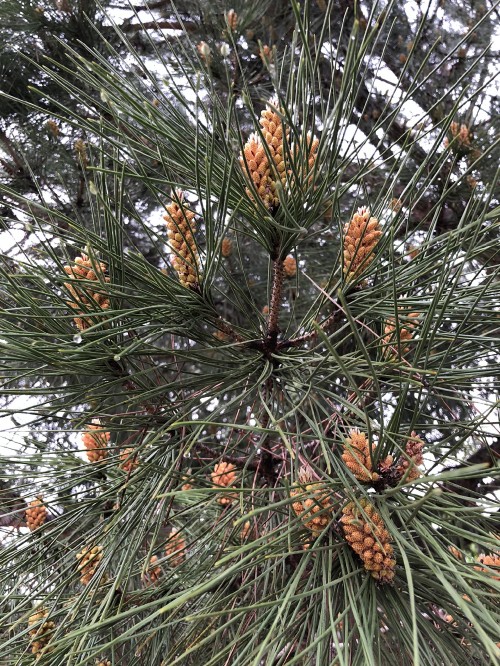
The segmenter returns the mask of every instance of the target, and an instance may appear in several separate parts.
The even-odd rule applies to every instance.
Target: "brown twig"
[[[280,309],[283,284],[283,260],[278,258],[273,261],[273,279],[269,309],[269,315],[267,332],[266,337],[266,348],[269,353],[273,353],[277,349],[278,323]]]

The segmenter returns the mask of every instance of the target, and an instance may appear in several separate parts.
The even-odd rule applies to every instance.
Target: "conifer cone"
[[[500,554],[496,554],[490,555],[481,554],[476,560],[482,565],[481,567],[477,566],[473,567],[478,571],[482,571],[490,575],[493,580],[500,580]],[[497,575],[493,575],[492,570],[497,571]]]
[[[410,349],[408,343],[412,340],[416,322],[411,320],[417,319],[420,313],[414,312],[408,315],[408,320],[403,327],[400,320],[399,323],[399,336],[397,335],[396,328],[396,319],[392,318],[388,319],[385,325],[384,332],[384,341],[386,344],[391,346],[387,348],[387,353],[390,355],[397,353],[398,347],[398,337],[399,339],[399,346],[402,354],[406,354]]]
[[[105,659],[96,661],[95,666],[112,666],[112,662],[110,660]]]
[[[297,264],[296,260],[293,256],[289,255],[284,259],[283,266],[284,273],[287,278],[292,278],[296,275],[297,269]]]
[[[80,580],[83,585],[89,584],[97,569],[103,557],[103,550],[102,546],[95,546],[93,547],[84,547],[79,553],[75,554],[78,561],[78,566],[77,568],[80,574]]]
[[[163,216],[166,223],[170,247],[173,251],[171,259],[173,268],[177,273],[181,284],[186,287],[195,288],[199,280],[200,264],[199,256],[194,236],[196,230],[195,215],[183,201],[184,196],[182,192],[177,192],[179,203],[172,201],[166,208],[167,214]]]
[[[373,257],[374,250],[382,234],[378,220],[374,217],[370,217],[370,211],[366,208],[359,208],[349,223],[345,224],[344,229],[344,267],[343,269],[346,281],[351,281],[373,261]]]
[[[45,608],[40,608],[28,618],[28,627],[32,627],[29,632],[31,639],[31,652],[35,655],[38,660],[42,654],[42,652],[49,642],[55,627],[55,623],[51,621],[45,620],[48,616],[48,612]]]
[[[169,566],[176,567],[180,565],[185,559],[186,541],[180,532],[174,527],[171,532],[165,547],[165,555],[168,559]]]
[[[27,526],[32,532],[46,522],[47,516],[47,509],[43,503],[41,497],[38,498],[30,502],[28,507],[25,512],[25,517]]]
[[[135,450],[132,448],[125,448],[120,454],[120,459],[121,461],[120,468],[127,473],[134,471],[138,467],[139,463]]]
[[[82,443],[87,450],[86,454],[89,461],[92,462],[100,462],[105,460],[108,454],[107,445],[110,439],[110,432],[106,432],[102,431],[102,426],[99,419],[94,419],[92,423],[87,426],[87,431],[82,433]],[[97,430],[101,432],[92,432]]]
[[[264,147],[260,138],[257,134],[252,133],[244,146],[243,155],[239,157],[240,164],[246,177],[250,178],[259,197],[267,208],[272,208],[276,199],[275,192],[275,183],[271,176],[269,162]],[[254,188],[246,188],[247,193],[253,201],[254,199]]]
[[[265,108],[261,113],[261,117],[259,121],[266,144],[273,159],[277,175],[283,185],[285,185],[287,176],[286,172],[284,150],[284,124],[282,118],[282,111],[277,98],[271,98]],[[274,207],[279,204],[279,198],[275,192],[273,203]],[[276,175],[272,174],[273,182]],[[286,131],[287,137],[289,132]]]
[[[413,481],[420,477],[421,474],[419,466],[423,464],[423,454],[422,454],[424,443],[413,430],[410,437],[405,447],[406,456],[401,456],[397,462],[396,471],[400,478],[405,478],[405,481]]]
[[[346,442],[343,445],[345,450],[342,454],[342,459],[348,468],[359,481],[366,482],[378,481],[379,475],[373,471],[371,455],[376,449],[376,445],[372,444],[370,453],[370,446],[366,435],[356,430],[351,430],[349,437],[346,438]]]
[[[382,583],[393,581],[396,562],[393,556],[393,549],[390,543],[391,538],[380,515],[376,512],[375,507],[365,499],[361,499],[358,504],[350,502],[343,508],[341,521],[346,540],[357,555],[362,559],[365,569],[371,573],[372,577]]]
[[[81,257],[76,257],[73,265],[64,267],[65,273],[71,278],[71,282],[65,284],[66,288],[72,296],[72,300],[67,302],[72,309],[82,312],[86,310],[107,310],[110,306],[110,300],[103,292],[91,291],[87,285],[77,285],[77,281],[82,280],[94,281],[102,285],[110,282],[110,278],[105,275],[106,271],[105,263],[93,261],[86,255],[82,253]],[[92,318],[79,316],[74,318],[75,324],[80,331],[84,331],[96,322]]]
[[[313,176],[311,173],[317,158],[317,153],[319,145],[319,139],[313,135],[309,132],[307,135],[307,145],[309,153],[308,154],[308,164],[307,173],[303,175],[309,174],[309,179],[308,181],[310,185],[313,180]]]
[[[155,554],[150,558],[148,567],[146,571],[142,576],[142,581],[145,586],[154,585],[157,583],[162,574],[162,570],[158,563],[159,559]]]
[[[234,465],[224,461],[222,461],[215,465],[214,469],[211,473],[211,480],[214,488],[229,488],[234,487],[236,480],[236,469]],[[217,502],[223,506],[230,505],[237,497],[236,493],[227,492],[223,492],[218,495]]]
[[[221,246],[221,252],[222,256],[226,258],[230,256],[232,253],[232,246],[233,246],[232,242],[230,238],[225,237],[222,241]]]
[[[311,470],[306,467],[302,467],[299,472],[298,484],[294,484],[294,486],[290,492],[291,497],[295,500],[292,504],[292,508],[294,512],[301,520],[305,527],[311,531],[314,537],[319,536],[332,519],[333,509],[332,500],[327,488],[322,483],[313,481]]]

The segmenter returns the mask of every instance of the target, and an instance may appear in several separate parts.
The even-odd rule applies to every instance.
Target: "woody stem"
[[[271,353],[276,350],[278,333],[278,321],[282,294],[284,269],[283,268],[283,262],[280,258],[273,261],[273,279],[269,311],[269,316],[266,340],[266,346]]]

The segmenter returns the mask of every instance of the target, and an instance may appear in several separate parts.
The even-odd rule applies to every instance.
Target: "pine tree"
[[[399,3],[359,6],[341,2],[209,2],[149,3],[129,22],[87,0],[6,4],[1,76],[10,82],[2,97],[2,220],[13,241],[0,257],[0,286],[3,411],[22,427],[3,448],[0,482],[2,658],[6,664],[237,665],[332,664],[431,665],[500,663],[498,490],[499,424],[497,411],[499,298],[497,156],[491,53],[484,50],[494,31],[495,7],[474,5],[465,34],[459,6],[419,6],[414,14]],[[20,66],[14,67],[22,20],[27,37]]]

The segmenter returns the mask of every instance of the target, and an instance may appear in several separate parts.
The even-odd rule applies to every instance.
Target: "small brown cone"
[[[186,542],[180,531],[173,527],[165,547],[165,555],[168,559],[169,566],[176,567],[180,565],[185,560]]]
[[[393,355],[398,354],[398,349],[400,349],[402,354],[406,354],[410,349],[409,342],[412,340],[414,331],[419,313],[413,312],[408,315],[408,321],[403,324],[400,318],[399,321],[399,336],[397,332],[396,319],[392,318],[388,319],[385,325],[384,332],[384,342],[389,345],[386,349],[386,353],[389,355]]]
[[[305,527],[311,531],[314,537],[318,537],[330,523],[332,519],[333,507],[330,494],[325,485],[320,482],[313,482],[311,469],[304,467],[299,472],[298,483],[291,489],[290,494],[293,499],[292,508],[294,512],[301,520]]]
[[[224,461],[222,461],[215,465],[214,469],[211,473],[211,479],[214,488],[229,488],[234,487],[236,480],[236,469],[234,465]],[[222,492],[218,495],[217,502],[223,506],[230,505],[237,497],[236,493],[226,492]]]
[[[370,215],[369,209],[360,207],[353,217],[351,221],[344,226],[344,248],[343,253],[344,261],[344,265],[343,269],[346,281],[352,281],[373,261],[373,257],[374,250],[382,234],[378,220]]]
[[[500,554],[496,554],[490,555],[481,554],[476,560],[483,566],[475,566],[474,569],[478,571],[482,571],[490,575],[492,579],[500,581]],[[493,572],[497,573],[495,576]]]
[[[297,269],[297,264],[296,260],[293,256],[289,255],[284,259],[283,266],[285,277],[292,278],[296,275]]]
[[[239,161],[245,176],[252,181],[253,187],[246,188],[247,193],[253,201],[254,198],[255,191],[267,208],[273,208],[275,200],[275,183],[271,176],[269,162],[264,147],[260,138],[257,134],[252,133],[244,146],[243,156],[240,155]]]
[[[139,465],[139,461],[135,449],[131,448],[125,448],[120,454],[120,458],[121,462],[120,467],[125,473],[130,473],[136,469]]]
[[[195,215],[183,201],[183,192],[177,192],[178,202],[174,200],[166,207],[167,214],[163,217],[166,221],[167,231],[170,247],[173,253],[171,259],[173,268],[177,273],[181,284],[186,287],[195,288],[199,282],[200,264],[199,256],[194,236],[196,230]]]
[[[393,581],[396,562],[393,556],[393,549],[390,543],[391,538],[380,515],[376,512],[375,507],[365,499],[361,499],[358,504],[350,502],[343,508],[341,521],[345,537],[352,550],[362,559],[365,569],[377,580],[381,583],[387,583]]]
[[[108,432],[102,431],[102,426],[99,419],[94,419],[92,423],[87,426],[87,430],[82,433],[82,443],[87,450],[86,453],[87,457],[90,462],[103,462],[107,457],[108,453],[107,444],[110,439],[110,433]],[[99,430],[101,432],[94,432]]]
[[[79,257],[76,257],[73,266],[68,265],[64,267],[65,273],[71,278],[71,282],[65,283],[65,287],[72,296],[72,300],[67,302],[70,307],[82,314],[87,310],[107,310],[110,306],[110,301],[106,293],[90,290],[90,285],[78,284],[78,282],[84,280],[96,283],[96,287],[104,288],[104,285],[110,282],[110,278],[105,275],[106,271],[106,267],[104,263],[93,261],[87,255],[83,254]],[[92,318],[79,316],[74,318],[75,324],[80,331],[84,331],[97,322]]]
[[[25,512],[26,523],[31,532],[35,530],[47,521],[47,509],[43,503],[42,498],[38,496],[38,498],[30,502],[28,507]]]
[[[110,660],[105,659],[96,661],[95,666],[112,666],[112,662]]]
[[[404,478],[407,481],[413,481],[420,477],[421,473],[419,466],[423,464],[423,454],[422,454],[424,443],[413,430],[410,437],[405,447],[405,456],[401,456],[397,462],[396,471],[400,478]]]
[[[56,624],[52,621],[45,620],[48,616],[48,612],[45,608],[40,608],[28,618],[28,627],[30,627],[29,634],[31,638],[31,652],[35,655],[37,659],[41,657],[43,652],[50,640]]]
[[[221,246],[221,252],[222,256],[226,258],[232,255],[233,244],[230,238],[225,237],[222,241]]]
[[[378,481],[379,475],[373,471],[371,455],[376,449],[376,445],[372,444],[370,453],[370,445],[366,435],[356,430],[351,430],[349,437],[346,438],[346,442],[343,444],[344,448],[342,455],[342,459],[348,468],[359,481],[366,482]]]
[[[159,564],[158,565],[159,559],[156,555],[153,555],[149,561],[148,567],[146,571],[142,576],[142,581],[145,587],[149,586],[154,585],[158,582],[162,574],[162,570]]]
[[[102,546],[95,546],[93,547],[84,547],[80,552],[76,554],[76,559],[78,560],[78,564],[77,568],[80,575],[80,580],[83,585],[89,584],[103,558],[103,550]]]

